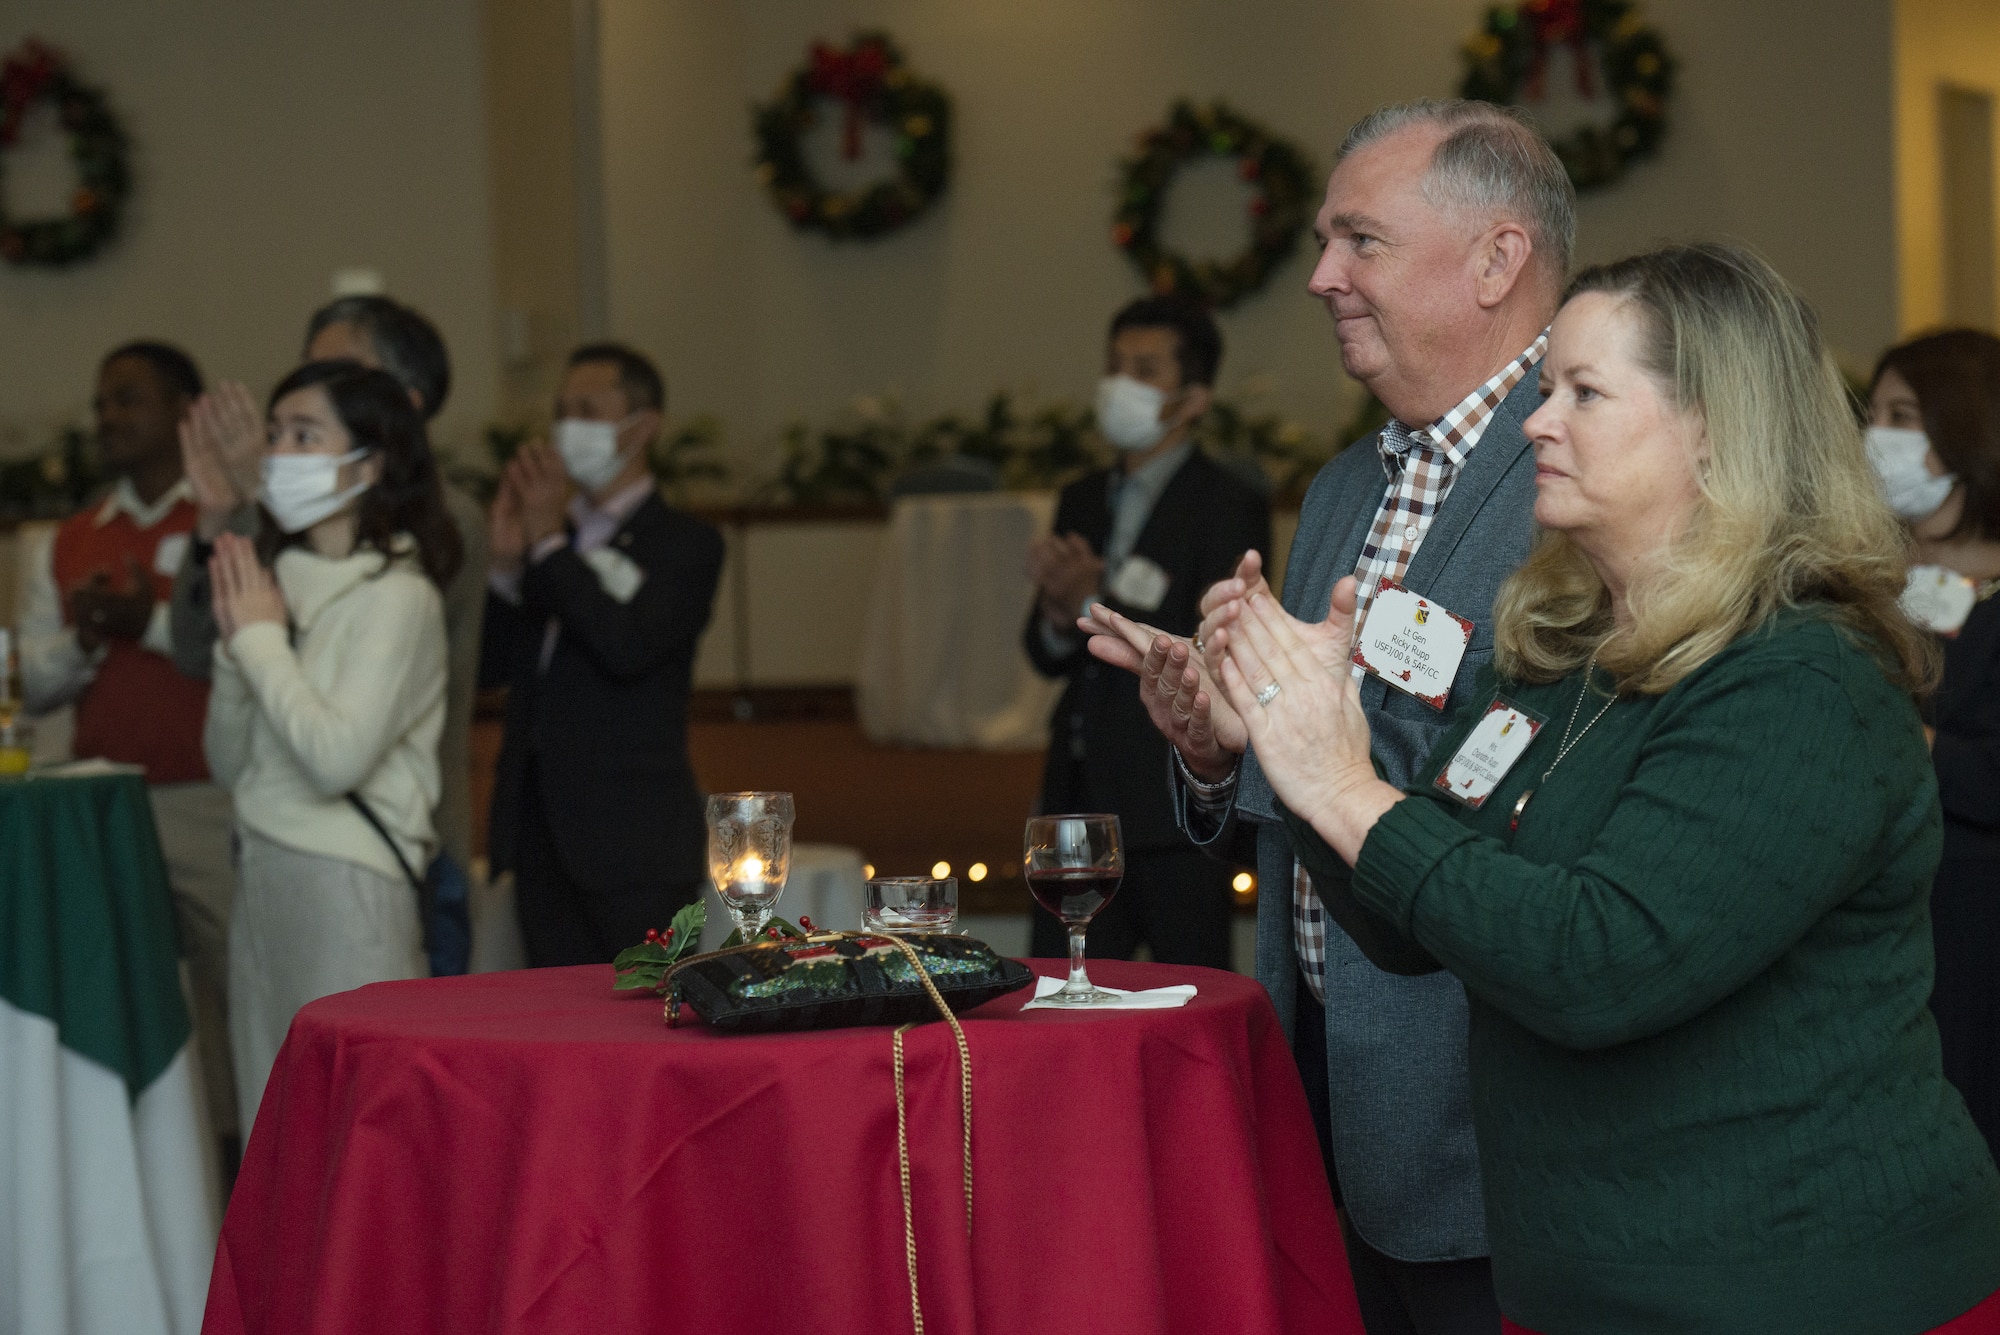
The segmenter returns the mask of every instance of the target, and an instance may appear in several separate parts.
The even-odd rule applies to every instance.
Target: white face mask
[[[371,451],[359,448],[339,457],[321,454],[268,453],[263,461],[262,504],[286,534],[298,533],[339,511],[370,487],[365,479],[343,490],[338,487],[339,472],[342,467],[365,458]]]
[[[587,491],[596,492],[612,483],[624,469],[628,457],[618,449],[618,433],[637,417],[632,413],[617,424],[569,417],[555,423],[554,445],[570,477]]]
[[[1100,431],[1118,450],[1143,451],[1157,445],[1169,429],[1160,416],[1169,396],[1163,391],[1129,376],[1115,375],[1101,379],[1096,396],[1096,421]]]
[[[1925,462],[1931,446],[1924,431],[1870,426],[1866,433],[1866,449],[1869,460],[1884,488],[1887,502],[1895,513],[1907,520],[1921,520],[1936,512],[1950,495],[1958,481],[1954,474],[1932,475]]]

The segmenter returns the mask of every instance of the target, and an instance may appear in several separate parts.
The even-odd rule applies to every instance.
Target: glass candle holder
[[[707,805],[709,870],[718,894],[733,915],[738,930],[746,942],[757,936],[771,916],[789,875],[794,815],[792,794],[777,792],[741,792],[711,795]]]
[[[876,877],[868,879],[862,926],[866,931],[891,934],[906,934],[953,931],[958,915],[958,882],[956,877]]]

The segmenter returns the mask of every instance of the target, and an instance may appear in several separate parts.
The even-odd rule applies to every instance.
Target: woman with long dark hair
[[[1911,529],[1913,565],[1904,601],[1909,612],[1939,638],[1945,654],[1942,681],[1926,712],[1943,818],[1943,851],[1930,900],[1937,961],[1931,1008],[1939,1029],[1946,1077],[1959,1089],[1990,1148],[2000,1155],[2000,597],[2000,454],[2000,338],[1976,330],[1948,330],[1903,343],[1883,354],[1872,383],[1869,453],[1891,505]]]
[[[459,536],[443,510],[438,474],[423,425],[403,386],[387,373],[346,362],[317,362],[294,370],[269,396],[262,500],[266,523],[256,542],[223,534],[210,564],[219,632],[205,742],[210,768],[234,794],[240,841],[239,886],[230,929],[230,1029],[246,1138],[290,1018],[308,1001],[374,981],[426,976],[417,897],[403,868],[427,866],[435,839],[430,817],[441,788],[437,749],[445,708],[446,650],[441,588],[460,562]]]

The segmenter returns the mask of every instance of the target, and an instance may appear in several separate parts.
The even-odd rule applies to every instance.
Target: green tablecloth
[[[172,902],[147,789],[138,774],[0,781],[0,1105],[0,1158],[11,1165],[7,1191],[0,1194],[0,1331],[64,1331],[76,1335],[195,1335],[200,1325],[216,1234],[216,1181],[198,1094],[198,1072],[179,978]]]
[[[120,1074],[135,1101],[187,1043],[191,1027],[179,984],[172,902],[144,781],[137,774],[0,781],[0,999],[55,1022],[63,1045]]]

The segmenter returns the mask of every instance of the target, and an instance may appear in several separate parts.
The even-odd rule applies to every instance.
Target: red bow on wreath
[[[862,128],[867,103],[881,90],[889,65],[888,53],[878,41],[863,41],[847,52],[816,42],[811,50],[808,82],[813,92],[843,102],[847,108],[843,131],[843,157],[852,162],[860,157]]]
[[[59,68],[60,59],[54,50],[36,39],[29,39],[0,66],[0,146],[11,146],[17,141],[27,110],[55,78]]]
[[[1591,75],[1588,32],[1583,10],[1583,0],[1529,0],[1522,8],[1530,23],[1535,55],[1524,84],[1525,100],[1538,102],[1544,95],[1546,70],[1550,49],[1567,44],[1573,53],[1579,95],[1587,99],[1594,96],[1594,82]]]

